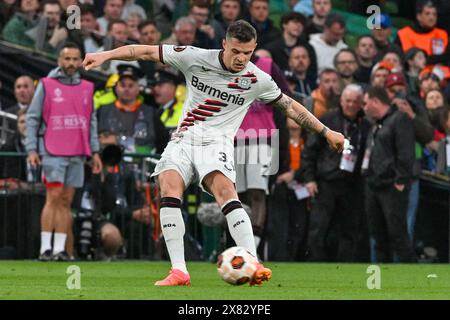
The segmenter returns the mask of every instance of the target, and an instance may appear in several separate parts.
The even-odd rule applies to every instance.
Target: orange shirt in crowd
[[[322,94],[318,88],[311,93],[314,102],[313,109],[313,114],[319,119],[328,111],[325,98]]]
[[[446,50],[448,43],[448,35],[446,31],[442,29],[438,28],[433,28],[430,32],[426,33],[418,33],[414,31],[411,27],[408,26],[398,31],[398,36],[400,40],[403,52],[407,52],[410,48],[415,47],[423,50],[429,55],[438,55],[443,54]]]
[[[301,153],[303,149],[304,145],[304,139],[300,137],[299,143],[294,143],[290,142],[289,146],[290,158],[290,169],[294,171],[297,171],[301,166]]]

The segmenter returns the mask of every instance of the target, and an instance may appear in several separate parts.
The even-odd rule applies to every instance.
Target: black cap
[[[153,85],[164,83],[172,83],[175,85],[179,84],[180,80],[178,76],[175,74],[171,72],[163,70],[161,70],[154,73],[154,80],[150,83]]]
[[[117,66],[117,68],[119,76],[119,80],[123,78],[124,77],[129,77],[137,81],[140,78],[144,76],[144,75],[140,68],[138,68],[132,65],[126,64],[121,64]]]

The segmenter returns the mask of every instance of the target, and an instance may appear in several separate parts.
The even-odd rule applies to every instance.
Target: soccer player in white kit
[[[249,61],[257,45],[256,30],[244,20],[238,20],[230,25],[227,31],[222,50],[209,50],[186,46],[162,45],[158,46],[138,45],[128,45],[109,51],[87,54],[83,63],[86,70],[97,67],[108,60],[149,60],[169,65],[181,71],[185,76],[187,87],[186,99],[183,108],[183,115],[179,122],[178,127],[156,167],[153,176],[157,176],[161,194],[160,207],[160,219],[163,233],[172,265],[169,275],[165,279],[155,282],[156,286],[190,285],[190,277],[185,264],[183,239],[185,227],[181,211],[181,201],[185,189],[193,182],[198,181],[201,188],[214,196],[226,218],[230,233],[237,245],[246,248],[252,255],[257,256],[251,223],[248,215],[242,207],[234,185],[235,179],[233,139],[251,103],[256,99],[279,108],[289,117],[305,128],[323,135],[332,149],[341,152],[344,144],[344,135],[327,128],[300,104],[281,92],[270,76]],[[250,284],[259,284],[271,278],[272,271],[260,264]]]

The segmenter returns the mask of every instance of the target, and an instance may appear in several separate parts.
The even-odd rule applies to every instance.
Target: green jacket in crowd
[[[17,12],[10,20],[5,26],[2,32],[3,38],[8,41],[13,43],[25,46],[34,46],[34,40],[29,37],[25,34],[26,31],[32,28],[36,25],[37,21],[35,20],[29,20],[23,13]]]

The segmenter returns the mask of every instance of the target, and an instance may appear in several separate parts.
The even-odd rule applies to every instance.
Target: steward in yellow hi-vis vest
[[[182,101],[177,101],[177,99],[175,99],[170,103],[168,104],[166,109],[162,112],[160,119],[166,128],[170,131],[174,129],[176,129],[179,120],[182,115],[182,111],[183,103]]]
[[[152,84],[152,91],[154,99],[157,104],[161,122],[163,123],[167,131],[170,133],[177,128],[179,120],[182,116],[183,105],[185,98],[185,85],[179,85],[179,80],[178,76],[168,71],[161,70],[155,73],[154,80]]]

